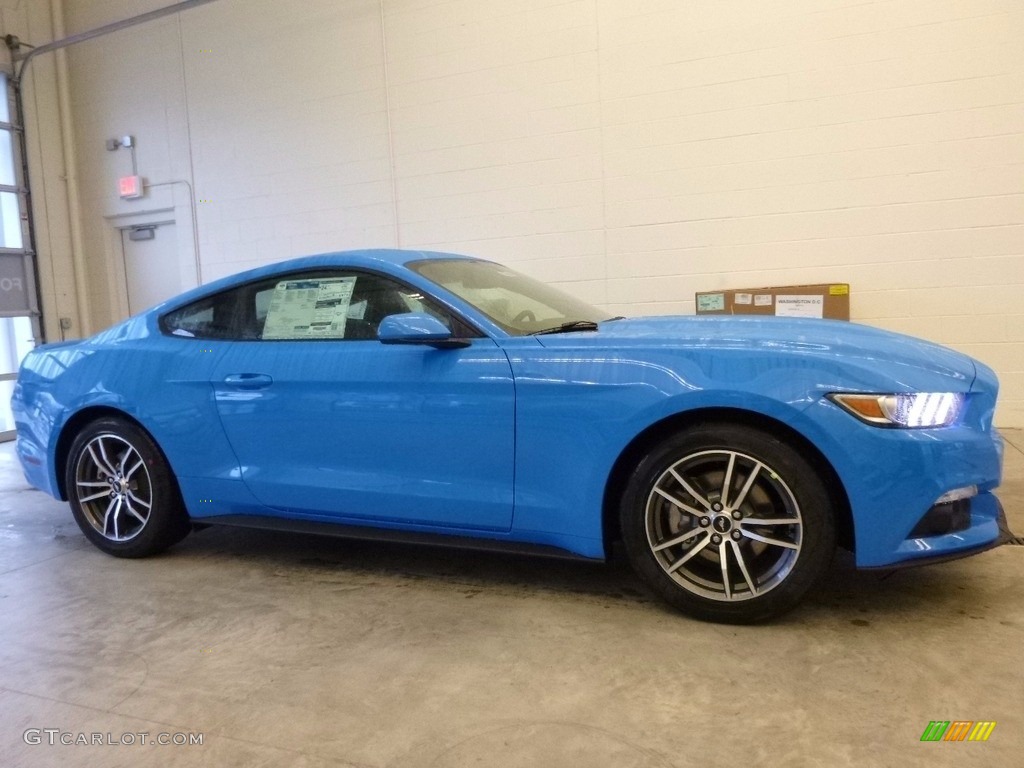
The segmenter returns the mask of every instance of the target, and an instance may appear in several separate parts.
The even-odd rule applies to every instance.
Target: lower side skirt
[[[295,533],[302,533],[351,539],[391,542],[512,554],[520,554],[594,563],[594,559],[552,546],[512,541],[504,541],[485,538],[379,528],[304,520],[299,520],[252,515],[226,515],[205,518],[195,521],[194,526],[196,530],[211,526],[225,526]]]

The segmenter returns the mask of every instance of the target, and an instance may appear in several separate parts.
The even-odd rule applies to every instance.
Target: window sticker
[[[697,296],[697,308],[699,312],[725,311],[725,297],[724,293],[717,293],[715,294],[705,294]]]
[[[279,283],[273,292],[262,335],[262,339],[296,339],[343,338],[356,277],[351,277],[286,280]]]

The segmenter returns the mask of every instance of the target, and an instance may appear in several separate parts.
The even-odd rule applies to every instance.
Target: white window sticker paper
[[[698,295],[697,300],[698,311],[704,312],[717,311],[723,311],[725,308],[725,297],[723,293],[714,294]]]
[[[734,296],[734,305],[750,305],[752,302],[752,294],[748,293],[735,293]]]
[[[824,297],[820,295],[778,295],[776,299],[776,307],[775,312],[776,316],[812,318],[823,318],[823,307]]]
[[[754,306],[760,307],[771,306],[772,304],[772,294],[757,294],[754,298]]]
[[[343,338],[356,276],[338,278],[319,278],[282,281],[276,286],[272,296],[262,335],[262,339],[296,339]]]

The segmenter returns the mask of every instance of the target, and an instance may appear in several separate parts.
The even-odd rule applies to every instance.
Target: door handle
[[[253,373],[240,373],[225,376],[223,383],[229,387],[246,390],[254,390],[265,389],[273,384],[273,379],[270,375]]]

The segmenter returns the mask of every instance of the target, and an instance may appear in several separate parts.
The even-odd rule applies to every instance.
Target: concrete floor
[[[826,583],[796,612],[774,625],[750,628],[708,625],[677,616],[649,597],[621,561],[606,566],[213,528],[191,537],[162,558],[121,562],[88,546],[64,505],[26,487],[8,444],[0,452],[0,766],[352,766],[461,768],[475,766],[662,768],[669,766],[1019,766],[1024,745],[1024,678],[1022,672],[1024,546],[1007,546],[968,560],[885,575],[856,573],[847,556],[838,556]],[[202,746],[72,745],[25,744],[23,733],[32,727],[74,734],[202,733]],[[1009,432],[1002,496],[1013,530],[1024,535],[1024,431]],[[934,720],[994,720],[998,724],[987,743],[920,743],[921,733]]]

